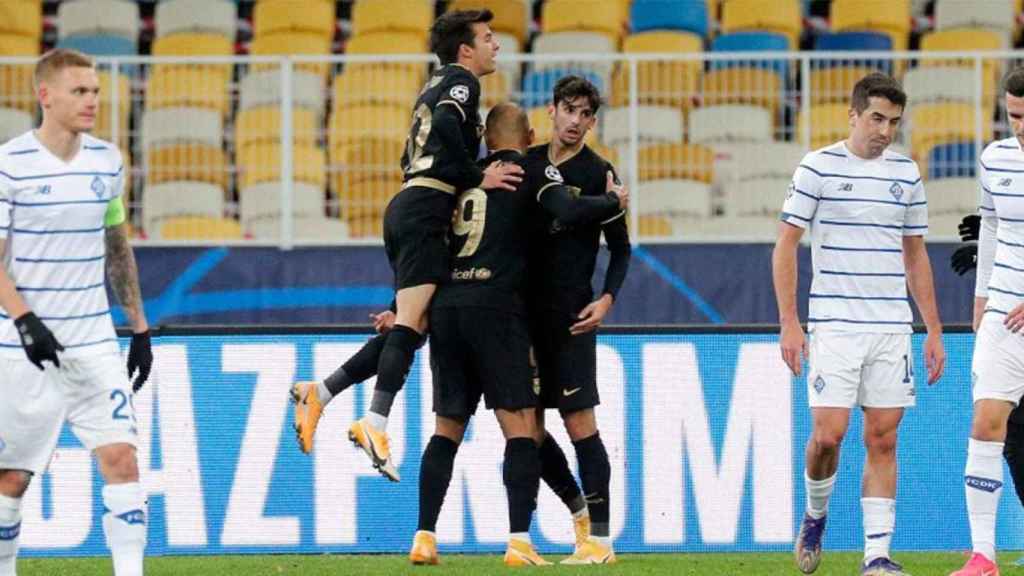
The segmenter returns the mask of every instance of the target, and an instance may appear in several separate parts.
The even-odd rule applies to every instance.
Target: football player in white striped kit
[[[980,206],[981,225],[977,253],[977,268],[973,324],[976,334],[972,363],[973,399],[973,421],[964,476],[966,499],[974,553],[962,569],[954,572],[954,576],[999,576],[995,553],[995,529],[998,505],[1003,486],[1002,455],[1007,434],[1008,416],[1024,395],[1024,336],[1020,332],[1024,325],[1024,151],[1024,68],[1015,68],[1003,80],[1008,121],[1014,136],[988,144],[979,160]]]
[[[908,285],[928,331],[924,350],[930,385],[942,375],[945,359],[931,268],[923,237],[927,230],[927,206],[918,166],[910,159],[887,149],[896,134],[907,98],[897,82],[882,73],[872,73],[858,81],[853,90],[850,112],[850,136],[845,140],[807,154],[796,170],[784,205],[778,238],[773,255],[773,275],[781,325],[781,353],[794,375],[801,375],[803,355],[808,357],[808,397],[814,427],[806,448],[805,486],[807,497],[806,511],[794,549],[799,570],[814,573],[820,561],[829,498],[835,484],[840,446],[848,427],[852,407],[860,405],[864,414],[864,440],[867,450],[862,483],[865,552],[861,575],[903,575],[902,567],[890,559],[889,546],[895,526],[896,452],[897,431],[905,409],[916,404],[911,339],[913,317],[906,294]],[[805,229],[810,228],[813,278],[809,296],[808,343],[797,314],[797,246]]]
[[[142,575],[147,512],[146,494],[140,483],[136,454],[136,428],[129,379],[137,369],[136,389],[145,382],[152,364],[149,331],[143,310],[135,261],[128,241],[122,197],[125,175],[121,154],[115,146],[86,134],[94,125],[98,107],[99,81],[92,59],[76,51],[58,49],[41,56],[35,68],[35,84],[43,115],[42,125],[0,146],[0,236],[4,263],[0,270],[0,451],[0,576],[14,576],[21,522],[21,499],[32,478],[44,472],[52,456],[64,421],[96,457],[105,485],[101,494],[105,510],[102,523],[116,576]],[[111,319],[104,281],[105,268],[113,290],[129,317],[133,331],[126,375]]]

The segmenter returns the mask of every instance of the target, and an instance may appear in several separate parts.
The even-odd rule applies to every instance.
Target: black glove
[[[979,240],[981,217],[975,213],[964,217],[958,227],[961,240],[965,242]]]
[[[138,370],[138,377],[134,380],[132,388],[133,392],[138,392],[148,379],[152,368],[153,358],[151,347],[150,331],[133,334],[129,350],[127,362],[128,378],[132,378],[136,370]]]
[[[972,243],[962,245],[951,255],[951,268],[958,274],[962,276],[977,266],[977,244]]]
[[[57,341],[52,333],[33,312],[28,312],[14,320],[14,324],[18,331],[22,345],[29,360],[41,370],[44,370],[42,362],[49,359],[56,367],[60,368],[60,362],[56,352],[64,351],[64,347]]]

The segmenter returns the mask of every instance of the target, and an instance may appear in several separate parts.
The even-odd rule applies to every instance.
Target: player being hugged
[[[101,494],[105,510],[102,523],[116,576],[141,576],[147,533],[147,498],[139,479],[136,451],[137,433],[129,379],[137,369],[134,391],[146,382],[152,363],[148,326],[143,311],[134,256],[128,243],[122,194],[126,175],[121,154],[115,146],[86,134],[94,126],[100,87],[92,58],[73,50],[57,49],[42,56],[35,67],[35,83],[43,117],[41,126],[0,146],[0,236],[3,240],[4,267],[0,268],[0,454],[0,576],[14,576],[21,519],[21,499],[32,478],[46,470],[65,420],[83,445],[94,453],[106,484]],[[110,314],[104,279],[105,268],[112,288],[130,320],[133,332],[126,376]]]
[[[887,149],[898,129],[907,98],[897,82],[884,74],[872,73],[858,81],[852,92],[849,139],[807,154],[797,167],[784,204],[778,238],[773,255],[773,276],[781,326],[781,353],[794,375],[801,376],[803,355],[808,357],[807,393],[814,426],[806,447],[806,511],[795,546],[796,563],[803,573],[814,573],[820,561],[829,500],[835,483],[839,451],[854,405],[862,407],[867,454],[862,481],[862,504],[865,547],[861,575],[902,575],[902,567],[890,559],[890,542],[895,528],[896,458],[897,431],[906,407],[915,405],[914,358],[911,344],[912,314],[907,295],[908,285],[928,331],[924,351],[930,385],[943,373],[945,358],[931,268],[923,237],[927,230],[927,203],[917,164],[910,159]],[[809,296],[808,344],[799,321],[796,302],[798,242],[806,228],[810,229],[813,278]]]

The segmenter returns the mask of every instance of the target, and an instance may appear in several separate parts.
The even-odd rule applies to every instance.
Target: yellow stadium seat
[[[260,143],[251,145],[237,151],[236,156],[239,189],[244,189],[256,184],[281,180],[281,148],[279,143]],[[322,148],[314,146],[295,146],[293,153],[293,180],[300,182],[305,182],[322,188],[326,187],[325,154]]]
[[[152,109],[171,107],[193,107],[217,110],[224,116],[228,114],[231,103],[228,92],[228,82],[222,75],[197,67],[186,68],[174,66],[168,67],[154,66],[146,82],[146,107]]]
[[[315,35],[329,42],[333,40],[336,25],[335,16],[335,7],[333,2],[310,2],[306,0],[276,0],[272,2],[258,2],[253,11],[254,29],[254,38],[258,39],[263,36],[282,33],[299,33]]]
[[[280,32],[256,37],[250,44],[250,55],[327,55],[331,53],[332,40],[323,36],[311,33],[295,32]],[[329,64],[325,62],[297,62],[293,69],[305,71],[318,75],[322,80],[326,81],[329,68]],[[276,64],[263,64],[255,64],[251,67],[253,71],[272,69],[279,69]]]
[[[644,237],[659,236],[673,236],[673,229],[670,219],[661,216],[649,215],[640,215],[638,218],[638,231],[639,235]]]
[[[405,149],[405,142],[395,139],[365,138],[360,141],[330,151],[330,169],[332,173],[331,188],[340,196],[342,192],[357,184],[371,180],[389,180],[401,179],[401,158]]]
[[[412,73],[407,69],[401,69],[374,67],[349,67],[335,77],[332,90],[332,99],[334,108],[372,104],[411,108],[422,87],[422,79],[418,74]]]
[[[10,34],[34,39],[37,43],[42,34],[42,10],[41,3],[33,1],[15,0],[17,1],[7,0],[0,3],[0,34]]]
[[[972,141],[975,136],[975,107],[965,103],[926,103],[912,106],[909,115],[909,124],[911,152],[916,159],[927,159],[926,154],[933,146],[960,141]],[[992,116],[983,116],[982,125],[982,140],[988,142],[993,136]]]
[[[448,10],[462,10],[488,8],[494,13],[494,18],[490,23],[491,29],[495,32],[510,34],[518,39],[520,46],[525,45],[528,35],[528,26],[531,3],[525,0],[455,0],[449,3]]]
[[[699,94],[699,84],[703,66],[701,61],[649,61],[637,63],[638,78],[637,83],[639,103],[643,105],[662,105],[688,109]],[[703,40],[697,35],[684,32],[647,32],[627,36],[623,43],[623,53],[698,53],[703,51]],[[620,63],[613,75],[611,93],[611,106],[626,106],[629,102],[629,63]]]
[[[332,112],[328,127],[328,142],[331,149],[340,148],[348,144],[357,143],[366,138],[380,138],[404,141],[408,135],[411,123],[411,110],[392,106],[370,106],[355,106],[337,109]]]
[[[480,78],[481,88],[481,107],[488,109],[501,102],[509,100],[510,96],[510,92],[508,76],[500,72],[496,72]]]
[[[911,9],[910,0],[833,0],[830,6],[830,24],[833,31],[864,30],[883,33],[891,37],[893,50],[907,50],[911,24]]]
[[[863,66],[836,66],[838,67],[817,68],[811,70],[810,76],[811,104],[819,104],[837,102],[849,103],[851,98],[853,86],[862,78],[868,74],[877,71],[875,68]]]
[[[222,149],[206,145],[194,144],[184,144],[162,147],[154,147],[146,150],[146,184],[151,185],[174,181],[188,181],[205,182],[228,188],[229,167]]]
[[[711,70],[703,74],[703,106],[711,106],[723,104],[750,104],[763,107],[777,113],[781,104],[782,90],[782,81],[778,73],[772,70],[759,68],[734,67]]]
[[[360,34],[383,31],[388,32],[406,32],[416,34],[425,39],[434,20],[434,8],[433,3],[420,0],[356,0],[352,9],[351,19],[353,28],[353,34]]]
[[[818,149],[848,138],[849,133],[849,104],[819,104],[811,107],[810,113],[811,149]],[[802,137],[807,119],[802,112],[798,118],[796,135],[798,139]]]
[[[162,223],[159,234],[161,240],[205,240],[218,241],[243,239],[241,225],[233,219],[187,216],[169,218]]]
[[[541,27],[543,33],[566,31],[585,31],[602,33],[610,37],[616,46],[626,27],[626,22],[620,9],[609,10],[605,0],[560,0],[544,2],[542,9]]]
[[[541,106],[532,108],[528,110],[528,116],[529,122],[535,133],[535,143],[540,144],[550,142],[552,136],[553,124],[546,106]],[[595,123],[595,127],[588,132],[584,140],[587,145],[594,145],[599,141],[596,132],[597,123]]]
[[[802,30],[802,12],[799,0],[726,0],[722,10],[722,33],[756,30],[781,33],[788,38],[790,49],[798,49]]]
[[[98,75],[100,82],[100,107],[92,134],[103,139],[112,140],[113,100],[112,77],[111,73],[106,71],[100,71]],[[128,142],[130,132],[129,117],[131,107],[130,84],[129,78],[123,74],[119,74],[118,82],[119,88],[118,92],[119,126],[118,130],[120,137],[118,144],[125,148]]]
[[[402,184],[401,179],[391,178],[386,178],[361,182],[338,191],[341,217],[348,224],[351,234],[358,237],[380,235],[383,213],[390,199],[400,191]]]
[[[922,37],[920,47],[921,52],[938,51],[998,51],[1003,49],[1000,34],[992,30],[962,28],[930,32]],[[985,102],[994,102],[996,97],[996,88],[1002,73],[1002,59],[986,58],[982,60],[982,72],[983,94]],[[952,66],[973,68],[974,62],[971,58],[953,59],[920,58],[919,66],[936,66],[945,67]]]
[[[396,55],[421,55],[426,53],[427,43],[423,36],[409,33],[393,32],[375,32],[364,34],[358,34],[349,39],[345,47],[345,53],[349,55],[377,55],[381,54]],[[426,62],[414,63],[375,62],[371,63],[347,63],[344,70],[349,71],[369,69],[374,70],[390,69],[407,71],[405,73],[413,75],[418,79],[418,83],[422,84],[427,67]]]
[[[239,111],[235,121],[235,149],[239,150],[252,145],[281,142],[282,117],[280,107],[268,106],[263,106]],[[315,111],[306,108],[294,107],[292,111],[292,126],[293,140],[296,146],[314,146],[317,140],[319,124],[317,120]]]
[[[713,178],[713,166],[715,155],[714,151],[708,147],[697,144],[659,144],[641,147],[639,151],[639,181],[671,179],[695,180],[711,184]]]
[[[234,56],[234,42],[219,34],[200,33],[178,33],[156,38],[152,45],[152,56]],[[186,67],[206,70],[223,76],[226,82],[231,80],[232,68],[231,64],[189,64],[175,65],[161,64],[160,67]]]
[[[33,65],[6,65],[0,66],[0,107],[14,108],[34,114],[36,110],[36,98],[33,85]],[[7,56],[38,56],[40,48],[38,38],[5,34],[0,36],[0,54]]]
[[[614,167],[618,167],[619,163],[619,158],[618,151],[614,148],[605,145],[598,142],[599,143],[588,143],[588,146],[598,155],[609,163]]]

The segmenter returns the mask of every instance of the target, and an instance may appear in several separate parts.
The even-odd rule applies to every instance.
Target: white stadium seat
[[[682,143],[684,138],[684,122],[682,112],[676,108],[661,106],[638,106],[638,135],[640,143]],[[628,146],[630,141],[629,108],[625,107],[607,109],[604,113],[600,132],[602,141],[605,145],[611,147]]]
[[[237,2],[226,0],[162,0],[156,5],[155,16],[156,36],[161,37],[177,33],[212,33],[222,35],[233,42],[236,38],[237,26]]]
[[[494,37],[498,41],[500,48],[496,59],[498,70],[504,73],[508,80],[508,85],[514,87],[518,87],[521,79],[521,61],[510,58],[510,56],[521,54],[521,47],[519,41],[515,36],[504,33],[495,33]]]
[[[772,140],[773,130],[772,115],[770,111],[761,107],[738,105],[722,105],[698,108],[689,113],[689,142],[703,144],[721,142],[766,142]]]
[[[322,242],[329,243],[335,241],[347,239],[349,235],[348,226],[342,221],[321,216],[300,216],[293,219],[292,226],[293,238],[300,241]],[[278,240],[281,235],[281,221],[279,216],[262,218],[250,221],[244,228],[246,234],[251,235],[253,239],[262,240]]]
[[[639,211],[639,215],[653,215],[671,218],[697,218],[708,217],[712,214],[713,204],[711,186],[703,182],[688,180],[652,180],[640,184],[639,189],[633,202]]]
[[[907,71],[902,80],[903,87],[910,102],[919,103],[941,101],[957,101],[971,103],[975,101],[976,84],[973,69],[964,67],[954,67],[919,67]]]
[[[280,105],[282,93],[281,73],[276,70],[266,70],[248,74],[241,80],[239,90],[239,110],[271,105]],[[317,75],[299,71],[293,71],[293,78],[292,97],[293,105],[313,109],[321,118],[324,112],[324,94],[321,78]]]
[[[540,55],[549,54],[611,54],[617,52],[617,48],[610,37],[600,33],[576,31],[567,31],[541,34],[534,39],[532,53]],[[550,68],[565,68],[591,70],[604,80],[604,85],[608,87],[613,63],[609,61],[602,62],[594,61],[583,61],[560,58],[555,60],[533,62],[532,66],[534,70],[542,70]]]
[[[164,108],[146,111],[143,118],[142,129],[143,148],[147,148],[158,145],[184,143],[197,143],[206,144],[216,148],[222,147],[224,134],[222,120],[219,111],[209,109],[180,107],[178,108]]]
[[[33,128],[33,120],[32,116],[23,110],[4,108],[0,108],[0,143],[4,143],[9,140],[26,132]]]
[[[69,36],[105,34],[125,37],[135,41],[139,34],[139,6],[130,0],[73,0],[59,3],[57,20],[59,38],[65,38]]]
[[[961,215],[978,212],[978,183],[974,178],[943,178],[926,181],[926,191],[929,216],[954,215]]]
[[[266,182],[247,187],[239,193],[239,217],[244,228],[252,221],[271,217],[278,218],[281,214],[281,185],[276,182]],[[309,183],[293,182],[292,211],[293,216],[323,216],[325,212],[324,190]]]
[[[731,182],[770,177],[790,178],[798,164],[806,153],[804,146],[796,143],[771,141],[773,142],[752,143],[717,144],[713,146],[715,153],[715,173],[719,180]]]
[[[725,215],[731,217],[764,216],[777,218],[781,210],[791,179],[790,177],[767,177],[736,182],[723,188],[723,207]]]
[[[1015,24],[1015,11],[1014,0],[983,0],[979,1],[963,0],[936,0],[935,7],[935,29],[942,30],[957,28],[985,28],[1008,34],[1013,32]]]
[[[215,218],[221,218],[225,209],[224,192],[219,186],[209,183],[178,181],[147,186],[142,195],[142,208],[143,226],[150,236],[158,236],[161,223],[170,218],[186,216],[199,216]]]

